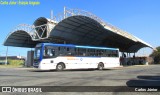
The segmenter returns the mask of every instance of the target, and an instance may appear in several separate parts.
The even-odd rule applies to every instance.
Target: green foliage
[[[16,66],[22,66],[24,64],[24,60],[14,60],[8,59],[9,65]]]
[[[157,50],[158,51],[153,51],[151,55],[149,56],[152,57],[154,60],[155,65],[156,64],[160,64],[160,46],[156,48]]]

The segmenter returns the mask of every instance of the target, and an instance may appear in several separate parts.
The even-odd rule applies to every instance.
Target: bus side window
[[[90,55],[90,49],[88,49],[87,54],[89,57]]]
[[[98,57],[99,56],[101,56],[100,50],[97,50]]]
[[[44,57],[47,57],[45,58],[50,57],[51,57],[55,56],[55,49],[53,47],[47,46],[46,46],[44,50]]]
[[[75,56],[75,48],[71,47],[69,50],[69,52],[71,56]]]
[[[114,51],[111,51],[111,57],[114,57]]]
[[[64,51],[64,47],[60,47],[58,48],[59,50],[59,56],[63,56],[65,52]]]
[[[89,51],[88,50],[90,49],[86,49],[86,56],[89,56]]]
[[[79,55],[80,53],[79,52],[79,48],[77,48],[77,56],[81,56]]]
[[[101,56],[103,56],[104,52],[104,50],[101,50]]]
[[[105,57],[106,57],[106,51],[105,49],[102,56]]]
[[[51,55],[49,56],[55,56],[55,49],[51,49]]]
[[[79,48],[79,56],[82,56],[83,55],[83,51],[82,48]]]
[[[118,51],[119,50],[115,50],[114,53],[114,57],[118,57],[119,56]]]
[[[72,55],[77,56],[77,48],[74,48],[73,52],[75,53]]]
[[[91,52],[91,56],[95,56],[95,49],[92,49]]]
[[[119,57],[119,53],[117,49],[116,52],[116,57]]]
[[[61,50],[59,46],[58,49],[59,52]]]
[[[106,54],[107,57],[111,57],[111,54],[109,53],[111,53],[109,49],[108,51],[107,49]]]
[[[45,47],[44,52],[44,56],[47,56],[48,51],[47,47]]]
[[[66,50],[67,55],[69,56],[73,55],[72,50],[72,48],[67,47]]]

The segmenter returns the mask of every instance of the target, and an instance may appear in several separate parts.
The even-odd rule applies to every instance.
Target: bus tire
[[[65,66],[64,65],[63,63],[58,63],[56,67],[56,70],[59,71],[63,71]]]
[[[104,69],[104,65],[101,61],[98,65],[98,70],[103,70]]]

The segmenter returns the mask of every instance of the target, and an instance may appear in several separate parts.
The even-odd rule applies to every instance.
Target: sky
[[[29,0],[32,1],[38,1],[41,3],[38,5],[33,6],[31,5],[4,5],[0,4],[0,55],[1,56],[5,55],[7,49],[3,44],[7,36],[17,25],[22,24],[28,24],[32,25],[35,20],[40,17],[45,17],[50,18],[50,11],[53,10],[53,15],[56,15],[63,12],[63,7],[65,6],[69,8],[76,8],[84,10],[92,13],[96,15],[105,21],[113,25],[134,35],[148,43],[154,47],[160,46],[159,36],[160,28],[160,0]],[[26,48],[12,47],[8,46],[8,55],[15,55],[15,56],[19,55],[26,56],[28,50],[32,50],[30,48]],[[140,55],[147,54],[145,55],[151,54],[152,50],[148,48],[143,48],[145,49],[141,49],[138,53]],[[16,0],[0,0],[1,4],[4,1],[18,1]],[[30,1],[28,0],[19,0],[22,1]]]

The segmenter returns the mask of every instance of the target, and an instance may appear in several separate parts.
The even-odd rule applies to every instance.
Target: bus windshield
[[[41,48],[35,48],[34,59],[39,59],[40,58],[40,54]]]

